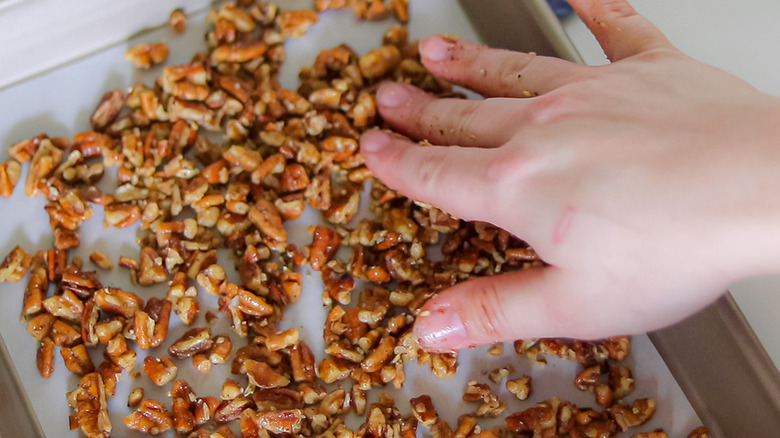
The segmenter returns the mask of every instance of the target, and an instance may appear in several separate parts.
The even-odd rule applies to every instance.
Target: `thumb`
[[[608,58],[613,62],[656,48],[674,48],[661,31],[645,18],[637,13],[627,0],[568,0],[575,11],[594,35],[604,50]]]
[[[421,309],[414,326],[414,332],[422,348],[434,352],[447,352],[484,344],[532,338],[559,337],[597,338],[607,335],[588,309],[593,304],[578,302],[576,295],[570,294],[572,287],[567,277],[560,269],[553,267],[514,272],[492,277],[476,278],[452,287],[432,299]]]

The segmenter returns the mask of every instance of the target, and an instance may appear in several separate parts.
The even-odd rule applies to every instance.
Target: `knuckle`
[[[435,194],[441,174],[444,170],[444,160],[436,159],[431,156],[423,156],[412,163],[411,168],[416,176],[415,180],[419,181],[419,186],[421,193],[427,196]]]
[[[605,16],[609,18],[625,18],[637,15],[637,14],[633,7],[625,0],[602,0],[601,5],[602,11]]]
[[[530,101],[527,108],[528,112],[529,123],[536,125],[550,124],[560,120],[571,114],[576,105],[577,99],[573,92],[563,91],[565,92],[554,92],[539,96]]]
[[[496,151],[488,161],[486,177],[495,185],[504,189],[515,186],[522,177],[528,167],[527,158],[521,155],[515,150],[502,148]]]

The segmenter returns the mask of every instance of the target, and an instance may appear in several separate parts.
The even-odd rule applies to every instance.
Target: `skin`
[[[408,85],[385,83],[378,90],[377,102],[382,117],[411,139],[427,139],[436,146],[423,147],[400,136],[380,131],[366,132],[360,143],[368,167],[389,186],[413,198],[436,205],[462,219],[487,221],[525,239],[550,266],[468,281],[445,291],[427,303],[414,328],[422,347],[432,351],[448,351],[492,342],[541,337],[572,337],[586,339],[645,332],[675,323],[711,303],[736,280],[777,271],[780,261],[777,218],[780,214],[778,125],[780,100],[761,93],[738,78],[685,56],[624,0],[570,0],[572,6],[596,36],[613,64],[599,67],[580,66],[556,59],[488,48],[470,42],[431,36],[419,42],[423,64],[437,76],[481,93],[486,100],[438,99]]]

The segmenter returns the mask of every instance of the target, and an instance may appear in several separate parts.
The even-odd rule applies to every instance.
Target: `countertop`
[[[726,0],[632,0],[632,5],[665,33],[672,43],[689,55],[701,61],[714,65],[743,79],[765,93],[780,96],[780,29],[777,25],[780,21],[780,3],[775,0],[744,0],[737,2]],[[732,294],[775,364],[780,368],[780,301],[780,276],[771,276],[744,281],[731,287]],[[578,50],[588,64],[596,65],[607,63],[602,51],[583,23],[575,16],[563,20],[564,28]]]

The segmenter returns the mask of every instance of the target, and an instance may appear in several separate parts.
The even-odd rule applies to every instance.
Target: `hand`
[[[479,344],[524,338],[569,337],[588,339],[653,330],[676,322],[709,304],[737,279],[775,271],[780,265],[780,104],[735,77],[685,56],[624,0],[570,0],[614,63],[599,67],[580,66],[562,60],[487,48],[464,41],[429,36],[420,42],[422,61],[433,74],[488,96],[485,100],[438,99],[408,85],[389,83],[381,85],[377,98],[381,115],[401,133],[439,145],[424,147],[378,130],[364,134],[360,145],[368,166],[386,184],[412,198],[432,203],[462,219],[491,222],[529,242],[550,267],[467,281],[441,293],[425,305],[426,315],[418,318],[414,329],[423,348],[442,352]]]

